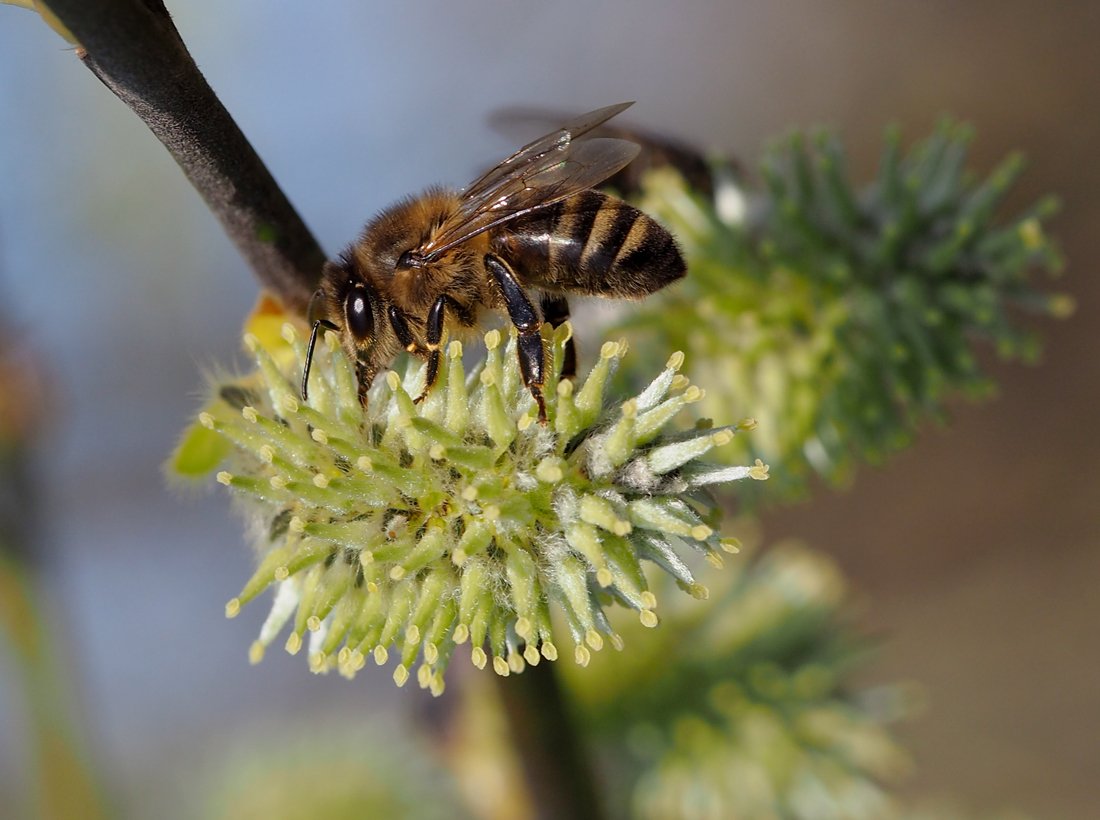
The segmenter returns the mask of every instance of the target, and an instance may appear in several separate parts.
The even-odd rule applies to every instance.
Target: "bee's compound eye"
[[[354,287],[349,292],[346,298],[345,308],[346,318],[346,327],[359,342],[372,338],[374,329],[374,317],[370,298],[366,290],[361,287]]]

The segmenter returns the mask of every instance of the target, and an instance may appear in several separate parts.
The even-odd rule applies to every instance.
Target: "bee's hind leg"
[[[547,420],[545,402],[542,394],[545,356],[540,328],[541,322],[534,306],[524,292],[510,267],[496,255],[490,254],[485,257],[485,264],[499,288],[510,319],[518,332],[517,354],[522,378],[538,405],[538,418],[540,423],[545,424]]]
[[[570,316],[570,311],[567,299],[559,294],[544,294],[540,304],[544,319],[556,328],[568,320]],[[572,379],[576,377],[577,355],[574,339],[571,335],[564,346],[562,367],[560,377],[566,379]]]

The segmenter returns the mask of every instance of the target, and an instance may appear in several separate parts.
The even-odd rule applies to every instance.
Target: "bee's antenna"
[[[308,400],[308,382],[318,331],[322,324],[329,325],[323,319],[319,319],[313,322],[312,329],[305,356],[301,386],[301,397],[303,402]]]

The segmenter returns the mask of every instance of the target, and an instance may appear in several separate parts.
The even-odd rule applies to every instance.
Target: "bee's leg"
[[[387,311],[388,318],[397,338],[406,351],[410,353],[415,353],[418,347],[410,329],[405,315],[395,306],[390,304]]]
[[[426,324],[426,341],[428,352],[428,362],[424,388],[421,394],[416,398],[414,403],[418,403],[425,399],[428,393],[434,385],[437,378],[440,360],[440,351],[445,317],[444,312],[450,299],[445,295],[439,297],[430,309]]]
[[[361,360],[355,362],[355,370],[358,388],[358,397],[361,407],[366,408],[368,404],[368,393],[377,372],[377,368],[371,364]]]
[[[544,294],[540,304],[544,319],[555,329],[569,319],[570,313],[568,302],[566,298],[559,294]],[[573,337],[571,336],[565,343],[562,367],[560,377],[566,379],[572,379],[576,376],[577,358],[576,349]]]
[[[545,356],[540,329],[540,320],[533,305],[522,289],[509,266],[496,255],[490,254],[485,257],[485,264],[500,289],[508,314],[519,335],[517,352],[521,374],[525,384],[537,402],[539,422],[545,424],[547,420],[545,403],[541,389],[544,382],[544,366]]]

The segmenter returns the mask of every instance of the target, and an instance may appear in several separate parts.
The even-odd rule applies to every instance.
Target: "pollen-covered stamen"
[[[353,371],[331,333],[315,348],[309,402],[302,403],[292,389],[295,377],[253,338],[249,340],[263,384],[251,387],[245,409],[235,410],[219,398],[199,416],[198,424],[230,441],[236,450],[216,479],[253,502],[264,522],[263,555],[254,575],[225,609],[229,618],[270,585],[276,589],[275,606],[249,656],[255,662],[289,622],[286,651],[297,654],[307,642],[310,669],[353,677],[371,656],[380,666],[396,659],[393,680],[442,693],[445,671],[456,646],[469,643],[471,663],[506,676],[559,656],[560,635],[550,611],[562,613],[574,660],[584,666],[606,644],[624,646],[603,610],[613,601],[633,609],[644,626],[657,626],[657,603],[643,570],[643,560],[663,570],[695,598],[706,594],[677,550],[691,546],[713,559],[732,546],[712,531],[711,513],[683,501],[685,491],[735,479],[766,476],[765,465],[716,469],[697,464],[698,457],[727,443],[745,425],[665,438],[662,430],[702,392],[678,374],[684,358],[678,354],[640,395],[617,404],[607,402],[607,383],[627,345],[609,341],[588,378],[573,381],[546,374],[547,425],[535,424],[534,406],[518,371],[515,334],[489,333],[485,360],[467,375],[457,341],[450,344],[435,387],[420,405],[411,400],[423,390],[424,365],[374,381],[365,410],[358,400]],[[559,366],[567,326],[547,338]],[[302,346],[295,333],[284,336],[295,351]]]

